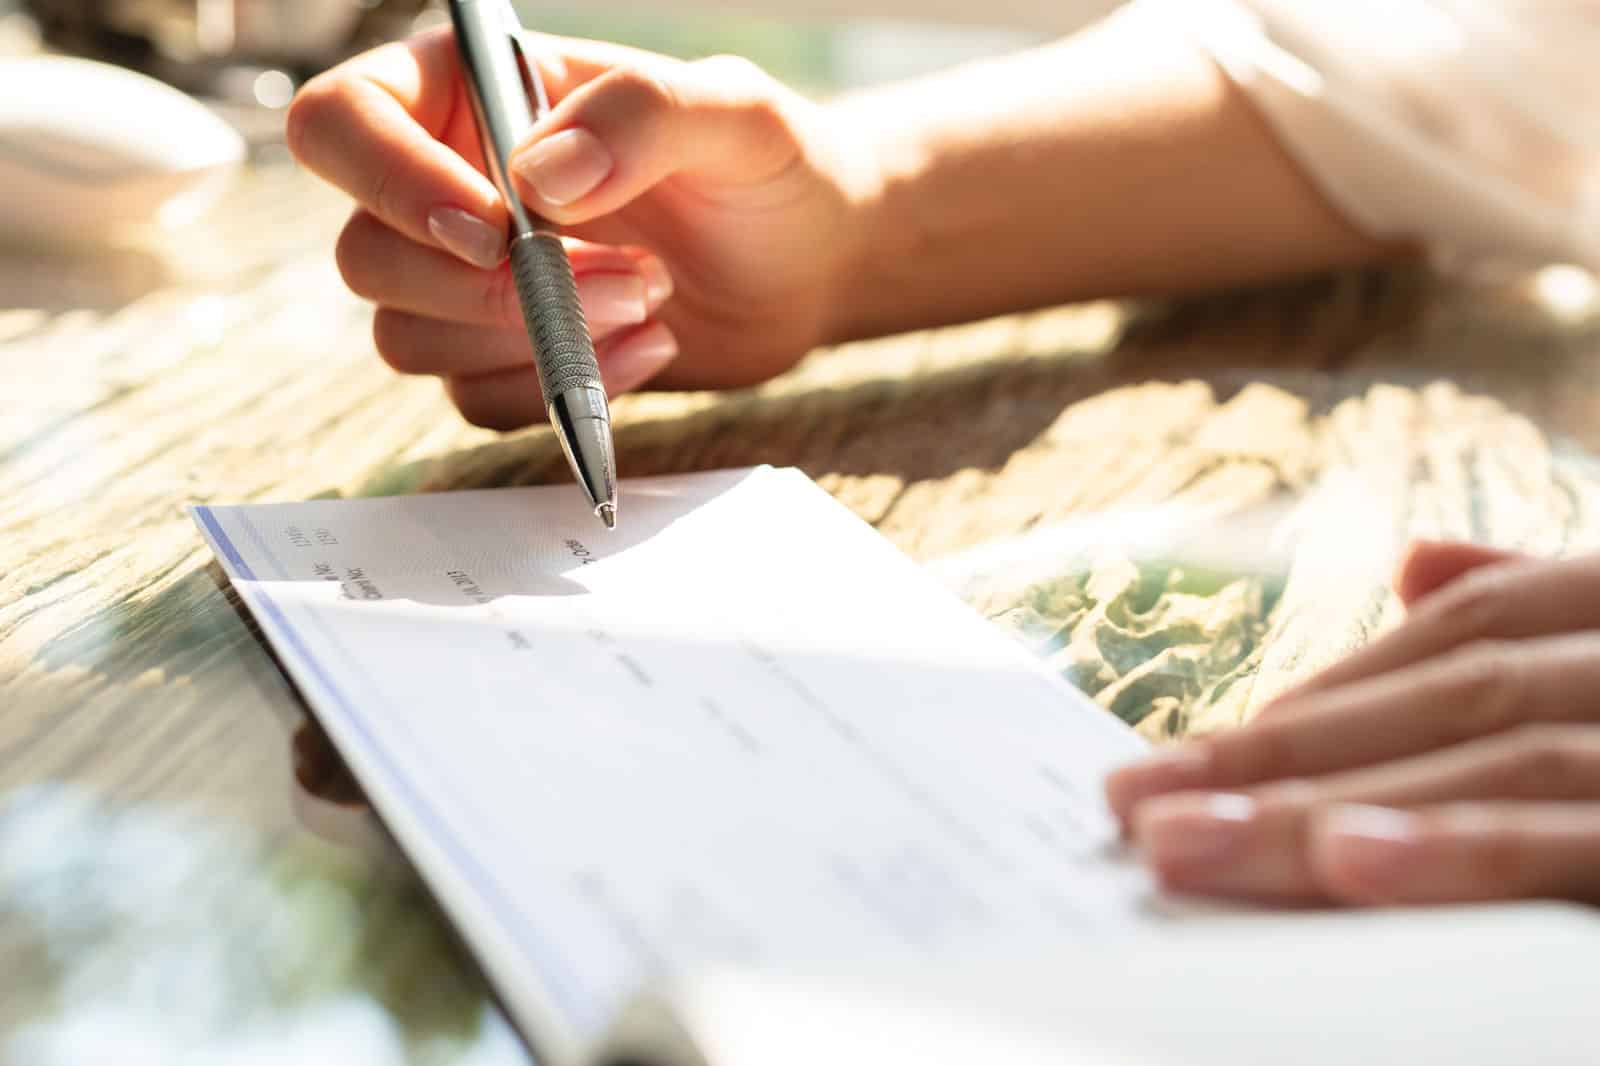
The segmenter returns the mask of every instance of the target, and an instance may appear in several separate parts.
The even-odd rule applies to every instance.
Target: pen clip
[[[536,120],[550,109],[548,96],[538,69],[537,60],[532,54],[523,38],[527,31],[517,22],[513,13],[509,37],[521,72],[524,90],[529,99],[530,114]]]
[[[520,76],[524,94],[528,101],[529,117],[535,122],[550,109],[549,97],[538,68],[537,60],[525,39],[529,31],[520,23],[510,0],[504,0],[502,7],[502,20]],[[554,227],[546,220],[532,211],[526,211],[535,232],[547,231],[554,232]]]
[[[527,136],[547,105],[543,84],[524,38],[524,32],[508,0],[452,0],[450,8],[463,63],[469,98],[480,133],[488,175],[502,195],[511,219],[510,237],[517,237],[550,229],[547,223],[526,208],[517,194],[509,167],[510,155]]]
[[[528,99],[531,117],[535,119],[549,110],[549,100],[534,56],[525,39],[529,32],[521,23],[510,0],[501,0],[499,7],[502,30],[506,35],[520,70],[524,92]]]

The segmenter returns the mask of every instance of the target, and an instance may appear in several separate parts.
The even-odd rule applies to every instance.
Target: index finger
[[[485,242],[503,239],[509,219],[499,193],[483,172],[481,149],[462,82],[458,54],[450,28],[443,27],[374,49],[312,79],[297,95],[287,115],[286,136],[290,149],[304,166],[347,193],[374,216],[420,244],[444,247],[481,266]],[[619,65],[642,67],[671,60],[620,46],[527,33],[523,39],[554,101],[581,84]],[[472,246],[480,255],[463,254],[462,246]],[[441,240],[441,218],[447,239]]]
[[[447,141],[462,142],[457,128],[464,113],[470,130],[453,39],[446,28],[373,50],[313,78],[297,95],[287,115],[286,138],[291,151],[307,168],[355,198],[370,213],[420,244],[439,245],[429,218],[451,208],[503,235],[508,219],[497,191],[483,173]]]

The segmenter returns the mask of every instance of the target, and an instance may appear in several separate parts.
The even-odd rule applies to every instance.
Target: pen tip
[[[608,530],[614,529],[616,525],[615,505],[608,503],[598,505],[596,512],[603,522]]]

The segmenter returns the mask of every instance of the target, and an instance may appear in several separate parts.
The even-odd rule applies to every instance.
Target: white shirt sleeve
[[[1127,15],[1157,20],[1194,38],[1251,97],[1292,155],[1353,222],[1375,236],[1421,240],[1445,266],[1460,268],[1520,268],[1562,261],[1600,270],[1600,0],[1134,0]]]

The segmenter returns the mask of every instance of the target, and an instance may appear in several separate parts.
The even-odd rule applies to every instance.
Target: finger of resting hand
[[[438,30],[377,49],[312,79],[297,95],[286,118],[286,140],[294,155],[308,168],[355,198],[362,206],[416,242],[435,244],[428,217],[438,208],[455,208],[497,232],[504,232],[507,215],[493,184],[458,152],[440,140],[458,110],[460,94],[458,62],[451,34]]]
[[[1157,875],[1168,887],[1187,892],[1280,901],[1319,900],[1331,895],[1311,855],[1311,828],[1321,813],[1338,806],[1361,805],[1398,808],[1467,800],[1600,800],[1600,727],[1564,725],[1527,728],[1372,768],[1234,793],[1184,793],[1152,799],[1136,811],[1134,836]]]
[[[1532,641],[1476,643],[1418,665],[1310,697],[1311,703],[1295,713],[1260,719],[1243,728],[1169,748],[1144,761],[1118,769],[1107,780],[1106,789],[1111,808],[1126,826],[1139,804],[1155,796],[1179,791],[1224,790],[1282,779],[1307,777],[1378,764],[1512,729],[1524,723],[1600,720],[1600,634],[1578,633]]]
[[[1464,542],[1417,540],[1409,547],[1395,578],[1395,592],[1408,607],[1473,571],[1489,566],[1512,562],[1533,561],[1531,557],[1517,552]]]
[[[1360,806],[1334,808],[1319,815],[1310,829],[1310,854],[1319,882],[1334,901],[1362,904],[1415,904],[1543,898],[1600,903],[1600,803],[1559,804],[1504,802],[1447,805],[1408,812]]]
[[[1243,729],[1216,735],[1207,742],[1211,777],[1220,784],[1233,785],[1326,773],[1378,763],[1509,730],[1524,723],[1583,721],[1600,718],[1600,633],[1581,632],[1521,641],[1491,641],[1469,644],[1421,663],[1309,697],[1316,702],[1299,713],[1259,721]]]
[[[1565,560],[1534,560],[1517,557],[1476,568],[1419,600],[1403,625],[1274,701],[1273,713],[1293,712],[1316,694],[1399,669],[1474,641],[1519,639],[1600,627],[1600,554]]]
[[[532,365],[491,373],[445,378],[446,393],[468,422],[487,429],[513,430],[545,420],[546,414],[537,372]],[[654,320],[611,337],[596,346],[597,361],[607,395],[616,396],[645,384],[676,356],[676,344],[668,327]]]

